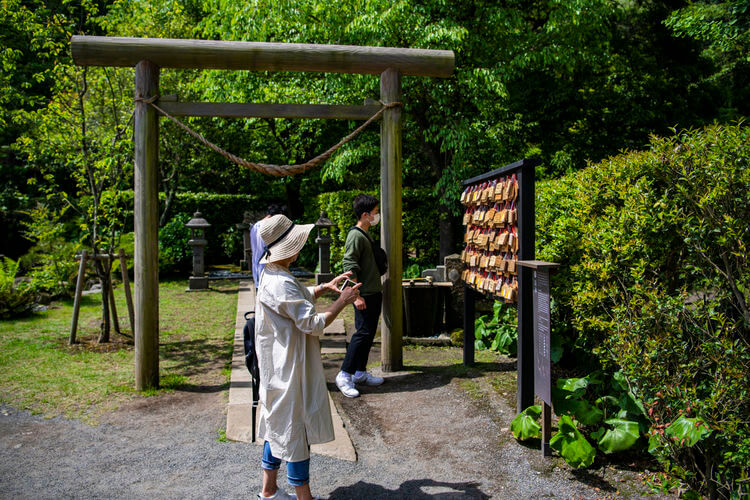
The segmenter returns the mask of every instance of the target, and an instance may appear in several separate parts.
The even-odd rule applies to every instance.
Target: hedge
[[[169,210],[167,224],[160,232],[160,245],[161,249],[160,254],[165,252],[173,256],[166,260],[161,258],[161,272],[174,270],[185,271],[190,267],[190,250],[187,240],[189,233],[188,228],[180,229],[185,221],[190,219],[197,210],[212,226],[205,231],[208,242],[206,249],[206,259],[208,263],[225,262],[229,259],[238,261],[242,254],[242,237],[235,225],[242,222],[244,211],[251,211],[257,218],[263,215],[272,199],[265,196],[217,194],[213,193],[176,193]],[[120,201],[125,209],[125,232],[133,232],[133,191],[123,191],[120,195]],[[165,193],[159,193],[160,213],[164,208],[166,197]]]
[[[650,422],[650,451],[664,463],[666,470],[710,498],[740,496],[748,493],[748,462],[750,458],[750,315],[750,268],[746,259],[750,238],[750,128],[741,124],[675,133],[674,137],[653,138],[647,151],[623,153],[559,180],[537,184],[537,258],[562,263],[561,270],[553,279],[554,321],[570,341],[568,357],[589,353],[592,365],[611,373],[621,370],[629,386],[647,409]],[[687,441],[670,438],[670,426],[687,420],[708,425],[711,434]]]

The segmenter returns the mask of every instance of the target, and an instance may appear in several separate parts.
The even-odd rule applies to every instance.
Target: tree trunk
[[[285,184],[287,210],[290,220],[304,216],[304,206],[301,200],[300,193],[300,180],[298,175]]]
[[[440,203],[438,208],[439,216],[439,265],[443,264],[445,257],[456,252],[454,237],[454,219],[450,211],[449,207],[442,203]],[[440,199],[445,195],[441,194]]]
[[[167,221],[169,210],[173,201],[177,189],[177,181],[173,182],[170,182],[168,187],[166,196],[164,209],[160,217],[159,223],[159,227],[163,227]]]
[[[418,131],[418,136],[422,150],[429,160],[431,170],[436,182],[439,180],[443,172],[447,166],[445,155],[440,153],[440,149],[438,144],[426,140],[424,132],[427,128],[429,123],[426,115],[427,110],[423,108],[416,108],[413,113],[415,120],[419,126]],[[442,265],[446,256],[450,255],[455,252],[454,231],[454,218],[451,213],[449,206],[444,203],[445,192],[441,189],[438,193],[439,240],[439,254],[438,265]]]
[[[100,281],[102,292],[102,319],[98,343],[108,343],[110,340],[110,324],[109,289],[110,283],[109,268],[111,263],[100,260],[95,260],[95,268]]]

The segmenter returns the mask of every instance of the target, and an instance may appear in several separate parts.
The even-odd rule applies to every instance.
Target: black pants
[[[342,371],[353,374],[357,371],[366,371],[366,367],[370,351],[376,332],[376,330],[382,307],[382,293],[378,293],[372,295],[362,296],[366,304],[366,309],[360,310],[355,307],[355,332],[347,349],[347,352],[342,367]]]

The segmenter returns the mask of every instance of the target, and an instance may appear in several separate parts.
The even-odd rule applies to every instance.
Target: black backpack
[[[367,232],[356,226],[352,226],[349,230],[357,230],[366,236],[371,245],[375,262],[379,272],[381,276],[385,274],[388,268],[387,255],[385,251],[372,240]]]
[[[251,440],[255,443],[256,437],[256,424],[257,410],[259,398],[259,387],[260,381],[258,361],[255,349],[255,315],[254,311],[247,311],[244,316],[246,320],[246,324],[243,330],[245,364],[251,375],[252,381],[253,396],[252,405],[252,431]]]

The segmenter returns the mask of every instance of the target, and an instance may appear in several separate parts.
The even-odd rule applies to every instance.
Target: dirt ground
[[[404,348],[404,371],[384,374],[387,382],[379,387],[362,389],[362,397],[347,400],[336,388],[333,381],[344,355],[324,355],[328,386],[356,450],[357,463],[314,455],[310,464],[313,494],[332,499],[565,498],[624,498],[650,496],[640,474],[657,465],[637,457],[619,456],[614,462],[601,455],[591,469],[574,471],[558,457],[543,458],[538,443],[520,444],[507,430],[515,414],[515,360],[488,353],[477,353],[477,364],[470,368],[463,367],[461,349],[411,346]],[[222,435],[226,422],[228,387],[222,360],[206,360],[199,384],[152,397],[139,397],[102,416],[96,426],[58,417],[49,419],[0,405],[0,498],[231,498],[254,497],[260,485],[260,447],[252,444],[227,442]],[[377,343],[369,357],[373,373],[380,373]]]
[[[342,356],[327,356],[324,361],[329,386],[361,460],[377,460],[424,471],[451,484],[466,484],[465,495],[469,497],[520,498],[615,498],[648,496],[649,490],[640,479],[643,469],[657,466],[640,458],[621,456],[613,463],[600,456],[593,467],[583,471],[572,470],[560,457],[542,457],[539,440],[524,445],[515,440],[509,430],[510,423],[515,416],[516,392],[515,360],[484,352],[472,368],[463,367],[461,349],[412,346],[404,350],[404,371],[384,374],[375,366],[372,371],[386,377],[386,383],[379,387],[361,389],[362,398],[346,399],[331,382],[340,367]],[[376,346],[370,357],[371,364],[380,358]]]

